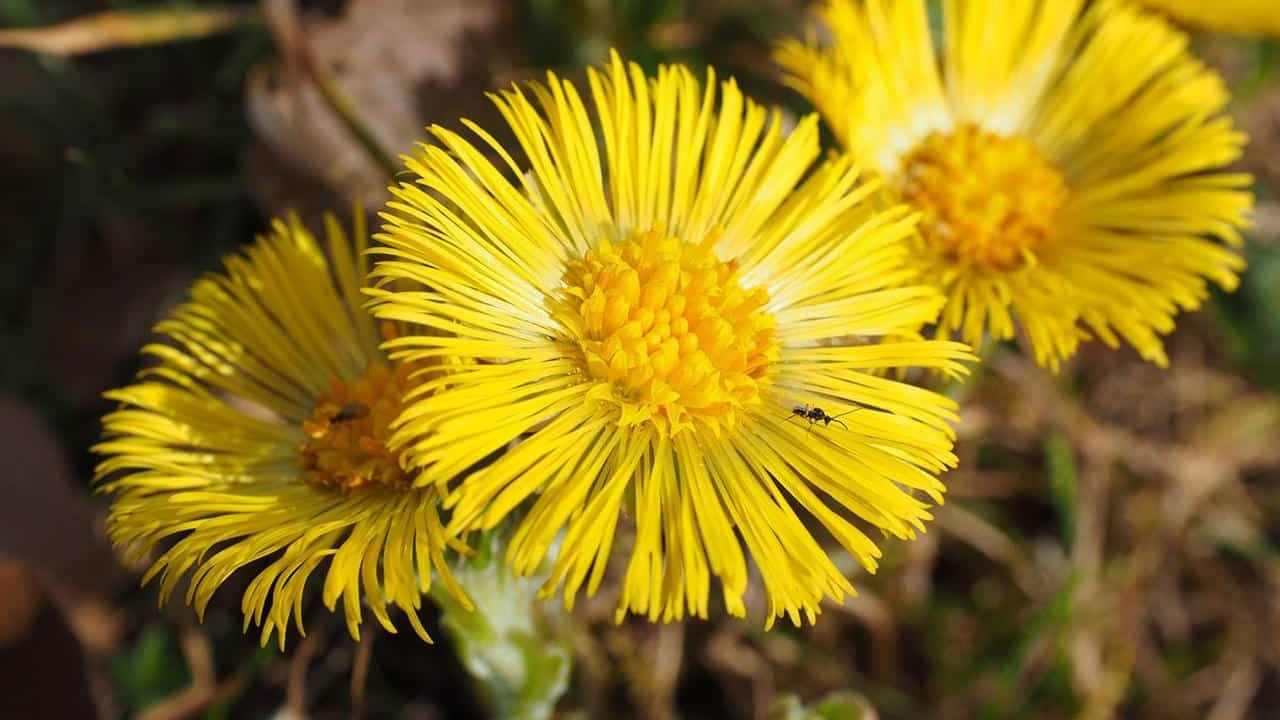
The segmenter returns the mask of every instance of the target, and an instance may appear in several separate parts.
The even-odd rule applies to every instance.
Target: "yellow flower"
[[[388,343],[392,356],[416,363],[440,357],[463,358],[462,368],[428,383],[400,420],[395,438],[423,479],[443,484],[497,452],[506,451],[452,486],[450,530],[490,529],[528,500],[506,556],[521,575],[536,570],[564,530],[543,594],[563,589],[567,607],[585,583],[589,595],[601,585],[622,514],[634,519],[635,531],[618,610],[668,620],[707,615],[712,577],[720,579],[728,612],[743,615],[750,553],[768,594],[768,619],[814,617],[824,596],[839,599],[853,590],[797,511],[810,515],[870,570],[879,551],[850,515],[897,537],[912,538],[930,516],[919,492],[939,502],[944,488],[935,475],[953,464],[952,403],[941,396],[879,376],[879,368],[921,366],[959,374],[968,348],[910,334],[935,317],[942,300],[929,287],[903,286],[913,273],[903,266],[915,218],[902,206],[879,214],[865,200],[872,191],[847,158],[813,169],[820,150],[816,117],[805,118],[788,137],[781,116],[747,100],[733,82],[702,84],[684,67],[662,67],[654,79],[615,56],[605,70],[589,72],[591,111],[571,83],[556,78],[493,97],[519,142],[523,166],[484,130],[466,122],[481,145],[440,127],[408,169],[418,177],[396,189],[384,235],[386,260],[375,267],[375,313],[384,319],[410,321],[448,334],[407,336]],[[479,149],[488,149],[509,174],[494,166]],[[415,282],[411,291],[386,285]],[[791,415],[807,405],[811,418]]]
[[[1229,95],[1220,78],[1187,53],[1187,36],[1132,5],[1102,0],[1084,7],[1079,0],[954,0],[944,3],[940,67],[925,4],[920,0],[831,0],[819,11],[833,42],[786,41],[776,53],[790,84],[812,101],[848,151],[873,163],[892,194],[924,213],[914,262],[949,298],[937,329],[978,345],[986,335],[1009,340],[1019,325],[1039,363],[1055,369],[1091,335],[1114,347],[1123,339],[1156,364],[1167,363],[1160,336],[1172,330],[1176,314],[1197,308],[1208,295],[1208,282],[1233,290],[1244,261],[1229,246],[1239,246],[1252,200],[1249,176],[1221,171],[1240,156],[1245,139],[1222,113]]]
[[[1137,0],[1142,4],[1152,9],[1166,14],[1178,21],[1189,26],[1213,31],[1252,35],[1266,35],[1280,37],[1280,9],[1274,0]]]
[[[156,327],[166,340],[143,349],[156,362],[132,385],[106,394],[122,406],[104,419],[104,441],[94,449],[105,457],[97,469],[105,489],[115,494],[108,521],[111,538],[133,561],[145,561],[162,545],[143,582],[161,576],[161,603],[191,570],[187,601],[202,616],[215,590],[242,566],[270,559],[248,586],[241,602],[246,624],[261,624],[263,645],[275,631],[283,648],[291,614],[302,632],[302,606],[307,580],[322,562],[330,560],[321,595],[331,611],[341,597],[349,630],[358,639],[362,601],[388,631],[394,632],[388,606],[403,609],[416,633],[429,640],[417,614],[434,569],[463,606],[470,604],[442,561],[448,541],[437,511],[440,499],[436,489],[415,487],[412,475],[385,442],[407,392],[425,380],[430,364],[390,362],[377,345],[404,329],[388,322],[379,327],[361,306],[360,284],[367,273],[366,232],[360,220],[350,240],[336,221],[327,218],[328,252],[295,220],[275,223],[272,234],[225,262],[225,272],[197,281],[188,300]]]

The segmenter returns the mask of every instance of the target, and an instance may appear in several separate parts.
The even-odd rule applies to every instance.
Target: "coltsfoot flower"
[[[918,328],[934,319],[943,301],[932,289],[911,284],[907,242],[916,219],[904,206],[878,213],[866,199],[873,191],[847,157],[815,168],[820,149],[817,117],[804,118],[788,136],[782,117],[747,100],[733,82],[702,84],[684,67],[661,67],[655,79],[615,56],[605,69],[589,71],[590,110],[573,85],[556,77],[493,97],[519,142],[519,160],[483,129],[464,121],[480,144],[439,126],[408,169],[418,177],[394,190],[372,293],[376,316],[435,329],[388,342],[392,356],[406,362],[459,361],[449,373],[422,384],[398,423],[394,439],[422,480],[450,487],[451,531],[489,529],[524,505],[506,557],[519,574],[534,573],[560,538],[544,594],[563,590],[565,605],[601,586],[622,516],[636,524],[618,610],[664,620],[707,615],[713,578],[720,580],[727,612],[742,616],[751,557],[767,593],[768,618],[813,619],[823,598],[840,599],[854,590],[813,533],[819,524],[869,570],[880,553],[863,526],[908,539],[921,530],[944,489],[936,474],[953,465],[952,401],[874,372],[911,365],[960,374],[969,351],[962,344],[919,339]],[[817,408],[841,420],[828,425],[792,415],[795,407]]]
[[[870,162],[885,179],[890,194],[923,212],[914,264],[949,297],[937,329],[977,345],[986,337],[1011,339],[1020,327],[1040,364],[1056,369],[1086,338],[1096,337],[1115,348],[1123,339],[1152,363],[1168,363],[1160,336],[1172,331],[1177,313],[1197,308],[1207,296],[1209,282],[1233,290],[1244,262],[1236,251],[1252,202],[1249,176],[1222,171],[1240,156],[1245,140],[1222,111],[1230,98],[1222,80],[1187,53],[1188,38],[1158,17],[1122,2],[1065,0],[953,0],[944,3],[941,49],[936,51],[923,0],[830,0],[818,12],[831,37],[829,46],[816,40],[783,42],[777,55],[790,83],[815,105],[847,151]]]
[[[435,487],[418,487],[400,454],[389,449],[390,428],[410,390],[430,377],[434,364],[389,361],[378,345],[405,330],[391,321],[378,327],[362,306],[360,286],[368,270],[366,232],[360,220],[351,238],[329,217],[327,249],[294,220],[275,223],[271,234],[225,262],[225,271],[196,282],[187,301],[156,327],[165,340],[143,348],[156,364],[142,372],[136,384],[106,394],[122,406],[104,418],[104,439],[94,450],[106,456],[97,469],[105,490],[115,494],[108,519],[109,535],[131,560],[152,563],[143,581],[161,577],[161,603],[190,572],[186,599],[202,617],[215,590],[240,568],[267,559],[243,596],[244,625],[261,624],[264,645],[275,631],[283,648],[291,616],[302,632],[304,588],[319,565],[329,561],[321,596],[331,610],[341,598],[350,634],[358,639],[364,603],[385,629],[394,632],[389,607],[402,609],[417,634],[429,640],[417,613],[435,571],[463,607],[471,604],[443,561],[449,541],[437,510],[440,499]]]

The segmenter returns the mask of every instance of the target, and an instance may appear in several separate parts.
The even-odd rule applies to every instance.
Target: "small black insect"
[[[836,416],[829,415],[826,411],[817,406],[805,405],[793,406],[787,421],[797,417],[808,421],[810,429],[817,423],[822,423],[825,428],[833,422],[837,422],[848,431],[848,425],[839,419],[864,408],[858,407]]]
[[[347,422],[360,419],[365,417],[369,414],[370,410],[368,406],[359,402],[351,402],[341,408],[338,413],[331,418],[330,422],[335,423]]]

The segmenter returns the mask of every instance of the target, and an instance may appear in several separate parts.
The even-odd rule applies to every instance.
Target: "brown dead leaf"
[[[0,554],[19,560],[43,579],[83,594],[113,592],[124,575],[104,537],[97,531],[98,513],[84,492],[76,487],[74,475],[62,448],[42,418],[26,405],[0,393],[0,457],[5,457],[5,472],[0,475]]]
[[[0,394],[0,455],[6,459],[6,471],[0,479],[0,556],[7,558],[0,582],[0,612],[7,636],[0,645],[0,717],[97,717],[90,691],[90,678],[101,674],[87,671],[85,649],[99,659],[112,649],[115,621],[103,622],[111,613],[97,597],[116,593],[125,577],[98,529],[98,512],[75,481],[75,476],[59,442],[38,413],[16,399]]]
[[[0,647],[0,718],[89,718],[118,716],[96,707],[84,656],[74,636],[57,611],[47,603],[38,612],[26,631],[9,645]]]
[[[23,564],[13,560],[0,558],[0,647],[6,647],[24,635],[42,606],[42,594],[34,576]]]
[[[12,47],[48,54],[71,56],[118,48],[162,44],[212,35],[229,30],[253,20],[256,16],[252,10],[244,8],[215,8],[183,8],[109,11],[90,15],[47,27],[0,30],[0,47]]]
[[[510,43],[496,42],[503,26],[505,4],[497,0],[444,0],[428,3],[405,0],[351,0],[344,15],[336,19],[298,17],[292,0],[274,0],[268,4],[267,18],[283,58],[278,67],[256,69],[247,83],[248,120],[259,137],[288,169],[262,173],[261,162],[248,168],[263,175],[249,180],[268,212],[275,213],[296,205],[308,205],[306,188],[283,180],[295,173],[311,178],[339,197],[356,199],[372,209],[385,202],[397,154],[411,152],[415,142],[425,136],[424,126],[433,120],[450,121],[486,106],[482,91],[505,56]],[[302,200],[290,201],[301,190]]]

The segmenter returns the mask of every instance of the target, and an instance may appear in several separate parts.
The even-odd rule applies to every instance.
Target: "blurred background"
[[[271,0],[218,5],[163,0],[0,0],[0,464],[0,718],[483,718],[489,715],[434,616],[428,618],[436,644],[378,633],[358,646],[322,612],[284,654],[241,634],[236,583],[220,591],[202,626],[180,600],[158,609],[154,590],[138,588],[138,569],[120,566],[102,538],[103,500],[89,490],[104,389],[129,381],[150,327],[201,273],[263,229],[269,216],[293,208],[310,219],[326,208],[377,207],[398,160],[429,124],[468,116],[495,127],[481,91],[555,70],[574,76],[613,47],[650,67],[672,59],[734,75],[756,97],[800,111],[800,102],[776,83],[767,50],[775,37],[804,27],[801,0]],[[1280,718],[1280,205],[1280,42],[1203,36],[1196,51],[1225,74],[1237,95],[1232,111],[1253,140],[1244,164],[1258,179],[1259,205],[1243,287],[1183,320],[1169,343],[1173,369],[1161,372],[1127,351],[1086,350],[1056,379],[1013,349],[1000,350],[966,390],[960,436],[961,470],[948,476],[949,498],[926,537],[912,544],[889,542],[879,575],[854,579],[862,594],[804,630],[725,618],[679,625],[613,624],[613,596],[608,589],[564,624],[574,670],[554,715],[561,718]]]

